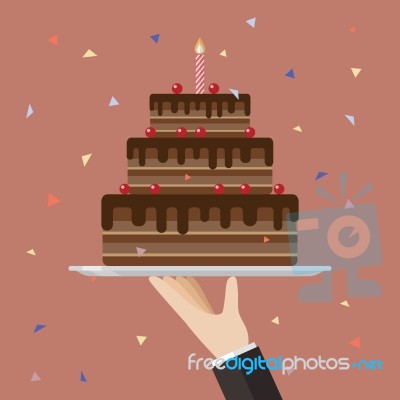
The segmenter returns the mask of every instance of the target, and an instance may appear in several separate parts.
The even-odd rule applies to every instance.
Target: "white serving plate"
[[[331,266],[70,266],[69,271],[77,272],[85,276],[108,277],[138,277],[161,276],[185,276],[208,277],[227,277],[231,276],[264,277],[308,277],[317,275],[323,272],[331,272]]]

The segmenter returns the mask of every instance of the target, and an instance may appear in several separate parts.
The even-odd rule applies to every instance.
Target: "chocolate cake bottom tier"
[[[257,195],[243,196],[229,195],[225,196],[187,195],[174,196],[166,195],[151,196],[145,195],[129,196],[108,195],[103,197],[102,208],[103,243],[103,260],[105,265],[189,265],[263,265],[295,265],[297,258],[296,214],[298,210],[298,201],[295,195]]]

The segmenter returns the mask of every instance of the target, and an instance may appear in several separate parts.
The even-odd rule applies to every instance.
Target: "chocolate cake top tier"
[[[214,111],[218,117],[222,117],[223,113],[224,104],[227,104],[228,113],[234,113],[238,104],[244,105],[244,112],[246,116],[250,115],[250,94],[240,94],[238,99],[232,94],[152,94],[150,97],[150,110],[153,111],[157,109],[159,117],[163,115],[164,105],[168,104],[169,108],[172,113],[177,113],[179,109],[179,104],[183,102],[183,106],[185,114],[189,114],[192,108],[192,104],[194,104],[194,109],[198,111],[204,103],[207,118],[212,118]]]
[[[194,159],[200,159],[200,149],[208,149],[209,168],[214,170],[217,166],[218,158],[218,149],[223,149],[225,154],[225,166],[231,169],[233,158],[233,150],[238,149],[240,152],[240,158],[243,163],[249,163],[251,160],[251,154],[253,149],[261,149],[264,151],[265,163],[268,167],[273,164],[273,141],[269,138],[231,138],[229,139],[215,138],[130,138],[127,143],[127,158],[131,160],[134,156],[134,149],[138,150],[139,165],[144,166],[146,162],[146,149],[156,149],[158,153],[158,160],[162,163],[168,162],[168,154],[170,149],[177,149],[177,161],[182,166],[185,162],[187,149],[192,149]]]
[[[196,195],[189,194],[175,195],[161,194],[157,195],[137,194],[139,195],[105,195],[102,199],[102,226],[104,230],[111,230],[113,226],[114,208],[130,208],[132,215],[132,223],[136,226],[143,226],[146,222],[146,209],[155,208],[156,212],[156,226],[159,233],[165,232],[167,228],[167,210],[174,207],[177,211],[177,229],[180,234],[186,234],[189,229],[189,209],[194,208],[200,209],[200,217],[203,222],[209,221],[210,211],[214,207],[219,209],[221,227],[225,229],[230,228],[231,218],[231,209],[236,208],[241,208],[243,212],[243,222],[248,226],[254,225],[257,221],[257,209],[265,207],[273,210],[274,229],[278,230],[282,229],[284,215],[283,210],[288,208],[291,213],[291,220],[295,222],[298,211],[298,198],[294,195]]]

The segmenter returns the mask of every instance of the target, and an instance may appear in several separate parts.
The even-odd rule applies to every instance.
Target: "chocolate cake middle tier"
[[[237,194],[242,184],[250,184],[250,194],[270,194],[272,189],[273,140],[269,138],[243,138],[229,139],[207,138],[130,138],[127,144],[128,172],[128,183],[133,194],[148,194],[150,185],[156,183],[160,186],[162,194],[175,194],[182,193],[182,189],[191,194],[212,194],[214,185],[223,184],[226,194]]]

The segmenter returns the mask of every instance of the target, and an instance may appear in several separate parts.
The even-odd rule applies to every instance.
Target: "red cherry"
[[[273,188],[275,193],[279,195],[284,193],[285,188],[284,187],[282,184],[278,183],[279,184],[275,184]]]
[[[195,136],[200,138],[205,136],[206,134],[206,129],[202,127],[200,127],[195,130]]]
[[[209,85],[209,90],[211,94],[217,94],[219,91],[219,85],[215,83],[213,83]]]
[[[251,189],[250,185],[248,184],[242,184],[240,187],[240,193],[243,194],[249,194]]]
[[[224,193],[224,186],[221,184],[216,184],[214,187],[214,193],[219,195]]]
[[[186,128],[182,127],[181,127],[176,130],[176,133],[178,137],[182,138],[186,137],[187,133],[187,132]]]
[[[246,138],[250,138],[254,137],[256,132],[254,128],[250,127],[248,127],[245,131],[244,133]]]
[[[130,188],[128,184],[121,184],[119,188],[119,190],[121,194],[125,194],[125,195],[130,193]]]
[[[156,133],[156,129],[152,127],[150,127],[145,130],[145,135],[149,138],[151,138],[155,137]]]
[[[183,87],[180,83],[174,83],[176,84],[172,85],[172,89],[173,93],[178,94],[182,93]]]
[[[155,183],[150,186],[150,193],[153,194],[158,194],[160,191],[160,187],[159,185]]]

